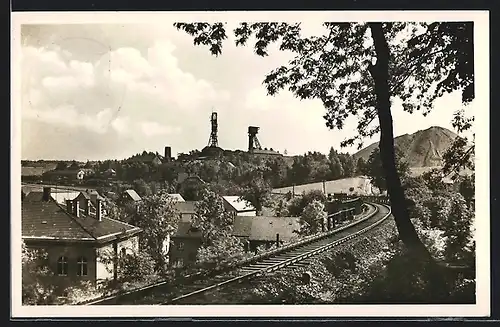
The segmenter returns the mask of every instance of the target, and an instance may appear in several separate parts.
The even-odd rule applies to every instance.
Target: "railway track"
[[[112,304],[145,305],[155,305],[188,304],[203,295],[230,285],[238,284],[266,273],[286,268],[291,269],[308,264],[308,260],[314,256],[331,249],[338,245],[350,240],[375,227],[389,217],[391,212],[390,207],[378,204],[369,204],[374,209],[369,217],[347,226],[339,228],[338,231],[312,242],[306,242],[302,245],[296,246],[284,251],[279,252],[274,255],[269,256],[222,274],[208,277],[204,279],[196,280],[188,284],[178,285],[165,285],[160,288],[143,294],[138,298],[133,299],[129,298],[116,298]],[[93,304],[107,304],[103,302]]]

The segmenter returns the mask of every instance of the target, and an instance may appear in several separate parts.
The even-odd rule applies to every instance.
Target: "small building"
[[[278,217],[256,216],[236,216],[234,220],[233,231],[233,235],[238,237],[247,243],[247,250],[255,252],[259,246],[271,246],[275,244],[281,244],[292,241],[299,236],[296,232],[300,230],[300,223],[298,217]]]
[[[170,249],[169,256],[169,260],[173,265],[180,266],[184,266],[196,262],[197,254],[198,250],[202,243],[201,238],[201,232],[196,228],[192,226],[191,222],[185,221],[181,221],[178,225],[177,232],[171,237],[173,245]]]
[[[116,177],[116,171],[114,169],[110,168],[108,168],[108,169],[104,171],[102,175],[107,178],[112,178]]]
[[[233,213],[234,216],[256,216],[256,208],[247,201],[242,199],[238,196],[222,196],[225,209],[229,212]]]
[[[107,264],[102,261],[102,256],[107,255],[114,257],[120,254],[125,254],[130,251],[137,251],[139,243],[138,237],[141,232],[141,228],[105,217],[102,202],[97,198],[96,207],[90,206],[87,199],[86,206],[81,207],[78,200],[68,200],[64,206],[56,202],[51,196],[51,188],[44,188],[43,192],[31,192],[32,201],[22,201],[22,238],[27,248],[42,249],[48,253],[49,267],[54,273],[50,280],[56,286],[66,287],[83,280],[87,280],[98,283],[107,280],[116,279],[117,268],[115,264]],[[42,193],[37,195],[39,200],[35,201],[35,193]]]
[[[121,196],[120,201],[124,203],[137,203],[141,201],[142,200],[140,196],[138,195],[136,191],[132,189],[128,189],[123,192]]]

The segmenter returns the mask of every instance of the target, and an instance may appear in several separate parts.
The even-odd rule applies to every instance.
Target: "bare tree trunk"
[[[369,23],[370,28],[377,56],[377,61],[375,65],[371,67],[371,74],[374,80],[375,89],[377,100],[377,110],[379,121],[381,135],[379,145],[382,164],[385,174],[387,191],[391,202],[392,211],[399,234],[400,238],[409,250],[431,257],[425,246],[420,240],[410,219],[402,186],[396,167],[393,128],[391,109],[389,86],[388,82],[389,78],[389,48],[383,30],[382,23]]]
[[[382,23],[369,23],[370,28],[377,56],[377,63],[369,68],[374,81],[375,89],[377,100],[377,110],[381,133],[379,146],[381,159],[386,178],[386,184],[387,190],[391,203],[392,212],[398,231],[401,240],[409,251],[410,256],[423,263],[428,263],[427,268],[427,276],[429,283],[430,298],[434,301],[446,298],[447,294],[447,287],[442,268],[436,262],[420,239],[410,219],[402,185],[396,167],[393,128],[391,111],[390,94],[388,81],[389,79],[389,60],[390,54],[388,45],[383,30]]]

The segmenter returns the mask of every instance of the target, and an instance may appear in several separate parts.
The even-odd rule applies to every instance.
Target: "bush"
[[[23,242],[22,245],[22,303],[25,305],[37,305],[50,304],[54,302],[56,298],[55,292],[55,288],[49,280],[52,275],[48,267],[48,259],[46,251],[32,249],[28,249]]]
[[[309,235],[318,233],[322,232],[323,226],[326,226],[327,214],[324,209],[324,205],[320,202],[316,200],[314,200],[306,206],[303,210],[300,221],[300,229],[299,233],[302,235]]]
[[[154,275],[154,271],[155,265],[154,261],[148,253],[144,251],[139,251],[138,254],[134,253],[122,255],[118,260],[118,278],[120,282],[129,282],[142,281],[150,276]]]
[[[314,201],[318,201],[325,205],[327,199],[325,195],[322,191],[318,190],[311,190],[311,191],[303,193],[301,197],[297,197],[292,199],[290,204],[288,208],[289,215],[296,217],[300,217],[303,211],[306,206]]]

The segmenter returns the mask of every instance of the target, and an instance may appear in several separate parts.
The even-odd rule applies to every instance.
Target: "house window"
[[[180,241],[178,244],[178,249],[179,251],[183,251],[184,249],[184,242]]]
[[[120,253],[123,258],[126,254],[126,248],[122,247],[124,248],[121,248]]]
[[[67,276],[68,274],[68,258],[64,256],[60,256],[62,257],[59,257],[57,265],[57,272],[59,276]]]
[[[88,263],[86,258],[82,256],[83,257],[79,257],[77,263],[77,275],[80,276],[87,276],[88,272]]]

